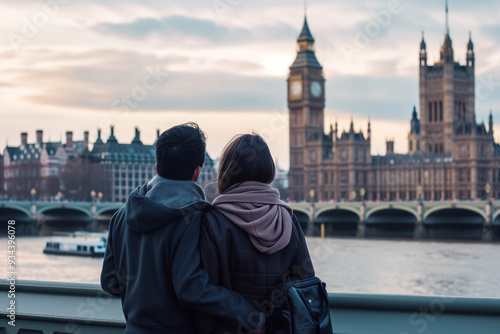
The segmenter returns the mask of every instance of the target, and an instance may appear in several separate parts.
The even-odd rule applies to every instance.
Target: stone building
[[[83,157],[87,180],[82,193],[89,194],[93,191],[97,194],[101,193],[103,197],[99,200],[117,202],[126,202],[129,195],[132,190],[148,181],[156,175],[156,158],[155,145],[146,145],[141,141],[139,128],[135,128],[135,136],[131,143],[119,143],[114,134],[114,128],[112,125],[110,135],[105,144],[101,137],[101,131],[98,129],[98,137],[91,151]],[[197,182],[202,185],[215,178],[214,162],[207,153],[204,166]],[[157,138],[160,134],[159,129],[157,131]]]
[[[21,133],[21,145],[17,147],[13,147],[7,146],[4,151],[3,172],[3,197],[10,199],[30,199],[34,195],[38,199],[48,200],[63,196],[69,188],[67,188],[72,182],[67,185],[65,182],[71,174],[71,169],[80,169],[72,166],[69,162],[76,159],[88,150],[88,132],[84,132],[84,139],[81,141],[73,141],[73,132],[66,132],[66,145],[59,142],[43,142],[43,130],[37,130],[35,143],[28,143],[28,133],[25,132]]]
[[[394,152],[394,140],[387,140],[386,156],[371,156],[371,129],[368,121],[366,133],[355,130],[353,120],[348,131],[339,133],[337,123],[325,134],[324,129],[325,83],[322,68],[315,56],[314,40],[305,18],[303,28],[298,39],[298,54],[290,69],[288,80],[288,100],[290,123],[290,154],[289,189],[290,199],[299,201],[358,200],[407,200],[424,199],[428,200],[471,199],[490,197],[500,197],[500,145],[494,142],[493,131],[493,118],[490,112],[488,126],[476,123],[475,110],[475,63],[474,46],[470,37],[466,52],[466,64],[462,65],[455,60],[451,37],[447,28],[440,60],[433,65],[428,64],[426,43],[422,37],[419,62],[420,74],[420,116],[414,106],[411,118],[408,139],[408,154],[398,154]]]
[[[119,143],[114,134],[114,128],[112,125],[109,138],[104,143],[101,137],[101,130],[98,130],[98,137],[92,149],[84,158],[85,169],[90,173],[86,177],[88,183],[83,192],[90,194],[93,190],[96,194],[102,193],[101,200],[117,202],[125,202],[130,192],[135,188],[151,179],[156,174],[155,165],[156,162],[154,145],[147,145],[143,144],[140,138],[140,132],[138,128],[135,129],[135,136],[131,143]]]
[[[43,131],[38,129],[36,143],[28,144],[28,133],[21,133],[21,145],[17,147],[6,147],[2,166],[4,178],[2,196],[7,199],[27,200],[33,198],[40,200],[55,200],[86,201],[97,200],[119,202],[125,202],[132,190],[148,181],[156,175],[156,158],[154,145],[146,145],[141,141],[139,128],[135,128],[135,136],[131,143],[119,143],[114,134],[114,127],[111,127],[111,133],[108,139],[104,143],[101,137],[101,130],[98,130],[98,137],[93,146],[89,151],[89,133],[84,131],[84,139],[80,141],[73,141],[73,132],[66,132],[66,142],[43,142]],[[216,178],[214,162],[207,153],[205,164],[200,175],[198,183],[202,185]],[[36,192],[32,195],[32,189]]]

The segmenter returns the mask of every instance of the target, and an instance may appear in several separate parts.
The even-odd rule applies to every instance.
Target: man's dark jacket
[[[145,185],[132,192],[125,206],[116,212],[110,222],[108,242],[101,275],[101,285],[104,290],[114,295],[121,297],[123,309],[127,324],[126,333],[153,333],[186,334],[195,333],[193,322],[193,312],[188,308],[217,317],[235,320],[239,318],[246,319],[257,311],[240,295],[220,287],[208,284],[208,275],[200,266],[199,241],[202,212],[211,205],[204,201],[203,191],[192,181],[173,181],[157,177]]]
[[[260,311],[269,316],[270,299],[272,290],[275,285],[291,280],[296,280],[308,278],[315,276],[313,265],[308,251],[304,235],[296,216],[293,216],[293,227],[290,241],[285,248],[272,254],[261,253],[251,242],[247,232],[231,222],[216,210],[212,210],[204,216],[200,241],[200,248],[203,267],[208,271],[211,283],[222,286],[240,293]],[[237,333],[232,326],[228,326],[223,321],[215,320],[215,333]],[[206,327],[209,320],[198,320]]]

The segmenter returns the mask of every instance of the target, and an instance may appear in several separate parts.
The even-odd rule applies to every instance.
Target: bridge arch
[[[459,205],[451,207],[449,205],[447,206],[443,206],[435,207],[427,211],[424,215],[424,223],[430,215],[435,215],[435,213],[444,210],[460,211],[460,210],[472,212],[476,213],[479,215],[486,221],[487,217],[485,212],[479,208],[469,206],[465,205]]]
[[[417,213],[410,208],[399,206],[384,206],[379,208],[375,208],[367,212],[365,223],[365,229],[364,234],[368,237],[387,237],[410,238],[414,238],[415,228],[418,220]]]
[[[359,212],[352,208],[327,207],[320,210],[315,214],[314,222],[315,230],[315,235],[320,235],[320,224],[323,224],[325,229],[325,235],[353,236],[357,236],[358,225],[361,219]]]
[[[112,205],[114,206],[109,205],[109,206],[102,207],[97,209],[96,212],[96,216],[100,216],[100,215],[118,211],[123,205]]]
[[[76,205],[58,204],[53,204],[55,205],[51,205],[45,206],[39,209],[36,213],[37,217],[42,214],[53,211],[71,211],[81,213],[81,214],[86,216],[89,220],[93,217],[91,217],[91,212],[87,209],[80,207]]]
[[[17,235],[26,234],[30,234],[31,213],[27,210],[21,207],[3,205],[0,208],[0,234],[4,235],[7,234],[8,228],[8,221],[13,220],[16,222],[15,227]]]
[[[38,225],[40,230],[40,235],[44,235],[51,234],[56,231],[72,232],[79,230],[88,230],[90,224],[92,220],[89,210],[76,206],[60,205],[50,205],[39,210],[37,214]]]
[[[337,205],[338,206],[324,207],[318,210],[315,214],[314,220],[315,222],[318,217],[326,212],[338,210],[347,211],[349,211],[355,214],[360,219],[361,219],[359,210],[357,210],[354,208],[346,206],[347,207],[341,207]]]
[[[418,214],[414,209],[402,206],[394,206],[390,205],[392,206],[387,206],[377,207],[370,209],[366,214],[366,219],[368,222],[369,218],[378,212],[382,211],[393,210],[397,210],[404,211],[411,214],[417,221],[418,219]]]
[[[466,239],[481,240],[483,235],[483,226],[486,221],[486,214],[479,209],[466,206],[452,207],[446,206],[448,207],[441,207],[430,210],[424,217],[423,223],[427,234],[429,238],[448,239]]]
[[[0,213],[5,213],[10,212],[24,215],[29,218],[31,217],[31,213],[28,209],[18,206],[6,204],[2,204],[2,205],[0,208]]]

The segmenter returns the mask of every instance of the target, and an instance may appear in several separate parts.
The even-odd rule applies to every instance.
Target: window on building
[[[437,122],[438,120],[438,103],[436,100],[434,103],[434,121]]]
[[[340,182],[344,184],[348,182],[348,172],[346,171],[342,171],[340,177],[341,178]]]
[[[443,119],[443,103],[441,100],[439,103],[439,119],[442,123]]]
[[[429,122],[432,122],[433,117],[432,116],[432,102],[429,102],[428,111],[428,118]]]

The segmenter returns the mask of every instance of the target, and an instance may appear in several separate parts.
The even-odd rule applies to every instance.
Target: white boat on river
[[[69,255],[83,256],[96,257],[100,257],[104,256],[107,241],[108,233],[104,232],[95,233],[82,231],[78,231],[71,233],[59,233],[59,236],[56,236],[47,241],[46,246],[43,251],[46,254]]]

